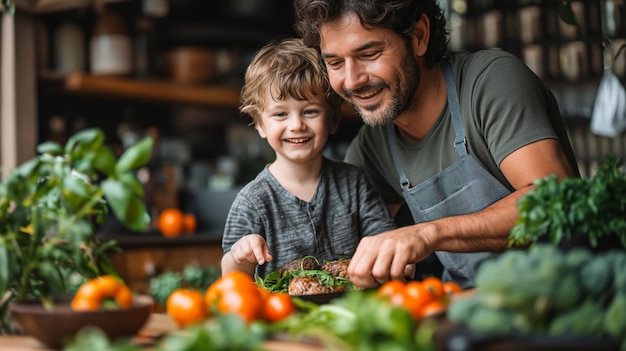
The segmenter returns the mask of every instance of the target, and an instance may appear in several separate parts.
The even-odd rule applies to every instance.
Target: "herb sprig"
[[[509,236],[509,245],[523,245],[537,241],[541,237],[547,237],[550,242],[557,244],[575,234],[580,234],[588,236],[590,246],[595,248],[601,238],[616,235],[621,241],[622,245],[626,248],[626,174],[621,168],[624,160],[608,154],[605,162],[592,178],[566,178],[559,181],[554,175],[543,178],[535,182],[536,188],[528,193],[518,201],[519,216]]]

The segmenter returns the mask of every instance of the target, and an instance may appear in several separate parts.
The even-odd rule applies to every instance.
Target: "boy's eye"
[[[315,115],[319,113],[320,112],[316,109],[308,109],[304,111],[304,114],[307,115]]]
[[[278,117],[285,117],[289,115],[285,112],[277,112],[275,113],[271,116]]]

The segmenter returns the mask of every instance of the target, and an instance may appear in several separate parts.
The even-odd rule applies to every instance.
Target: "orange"
[[[187,213],[183,215],[183,232],[189,234],[196,232],[197,228],[197,221],[196,217],[192,214]]]
[[[132,306],[133,302],[133,295],[131,290],[128,286],[124,285],[122,285],[117,292],[114,297],[117,304],[120,308],[128,308]]]
[[[288,294],[284,293],[271,293],[263,300],[262,311],[262,315],[265,320],[271,322],[275,322],[286,318],[292,314],[296,309],[296,308],[291,298]]]
[[[429,290],[431,291],[436,298],[440,298],[444,296],[445,294],[443,282],[439,278],[435,277],[429,277],[422,280],[422,284]]]
[[[184,215],[182,211],[176,208],[169,208],[161,212],[158,218],[157,225],[158,228],[163,235],[171,238],[179,236],[184,230]]]
[[[103,308],[102,303],[110,299],[114,299],[116,303],[113,308],[127,308],[133,305],[133,295],[131,290],[119,279],[111,275],[104,275],[89,280],[85,282],[80,286],[72,300],[71,305],[72,309],[78,311],[97,310]]]
[[[170,295],[166,301],[166,312],[177,324],[180,328],[193,324],[201,322],[208,317],[208,312],[204,300],[203,294],[198,290],[182,288],[176,288]]]

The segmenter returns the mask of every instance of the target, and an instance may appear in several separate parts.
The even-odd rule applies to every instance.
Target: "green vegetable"
[[[148,292],[161,306],[165,306],[168,297],[174,290],[181,287],[192,288],[202,291],[204,291],[216,280],[220,277],[221,273],[219,266],[215,265],[211,265],[201,268],[194,264],[191,264],[184,267],[183,272],[174,272],[170,271],[162,273],[155,277],[150,279]]]
[[[587,300],[579,307],[559,315],[554,318],[548,328],[548,334],[555,336],[580,336],[599,337],[603,335],[604,320],[603,315],[604,310],[598,301]]]
[[[317,337],[324,342],[326,349],[357,350],[361,351],[386,350],[412,350],[435,351],[432,338],[435,329],[435,325],[426,321],[418,325],[404,308],[391,305],[388,301],[379,297],[372,291],[351,290],[341,297],[333,300],[330,303],[313,308],[305,314],[299,314],[273,327],[296,339],[302,337]]]
[[[535,181],[536,188],[530,191],[518,201],[518,210],[519,214],[516,224],[509,234],[509,245],[525,245],[546,237],[550,243],[560,243],[564,238],[569,238],[573,235],[586,235],[590,245],[596,247],[600,239],[612,236],[617,236],[625,248],[626,246],[626,180],[626,175],[621,168],[623,159],[609,155],[604,163],[592,178],[567,178],[559,180],[553,175]]]
[[[618,294],[613,300],[607,310],[604,319],[604,327],[607,332],[611,335],[615,337],[622,337],[626,341],[626,294]]]
[[[111,342],[103,331],[96,327],[87,326],[81,329],[71,341],[70,339],[63,349],[65,351],[83,351],[87,350],[92,351],[140,351],[141,348],[133,344],[127,339],[120,339],[114,342]]]
[[[598,296],[607,291],[612,283],[613,277],[613,268],[608,257],[604,256],[599,256],[581,269],[581,279],[582,285],[587,292],[592,295]]]
[[[216,351],[262,351],[262,343],[266,336],[266,332],[262,325],[255,324],[247,325],[244,321],[233,314],[219,315],[212,320],[206,323],[185,329],[185,333],[177,334],[168,334],[164,340],[157,345],[157,350],[162,351],[168,351],[172,350],[181,351],[209,350]]]

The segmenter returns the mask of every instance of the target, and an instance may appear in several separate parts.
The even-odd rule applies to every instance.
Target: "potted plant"
[[[617,247],[626,248],[626,174],[622,168],[623,160],[612,155],[607,155],[605,162],[592,178],[567,178],[559,180],[554,176],[549,176],[535,182],[536,187],[518,201],[519,216],[509,236],[510,245],[525,245],[540,241],[546,241],[560,246],[565,249],[576,246],[585,246],[598,252]]]
[[[98,129],[87,129],[74,134],[64,147],[54,142],[45,142],[37,147],[38,156],[16,168],[0,184],[0,333],[13,332],[7,313],[9,302],[35,298],[48,305],[52,304],[54,298],[70,294],[73,279],[75,287],[84,280],[104,273],[116,274],[106,254],[110,250],[118,249],[114,241],[103,242],[97,234],[97,225],[102,224],[109,209],[128,228],[137,231],[145,230],[149,224],[149,218],[142,198],[144,190],[133,172],[150,159],[153,143],[152,139],[147,137],[126,150],[118,159],[105,143],[104,133]]]

